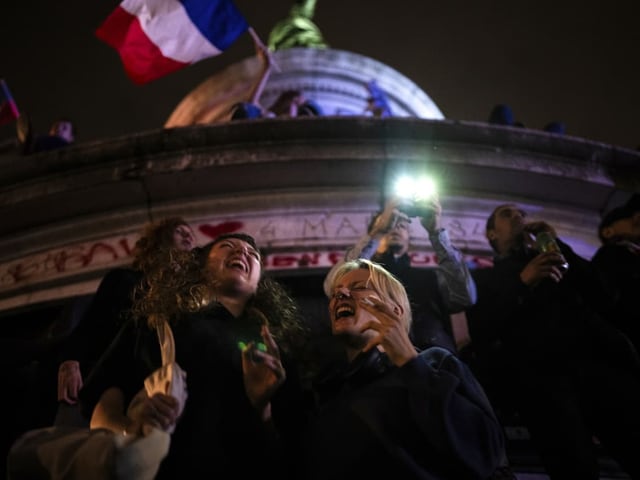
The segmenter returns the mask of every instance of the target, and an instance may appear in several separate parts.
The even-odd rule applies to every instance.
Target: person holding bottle
[[[558,237],[554,228],[545,221],[528,221],[525,211],[515,204],[503,204],[494,209],[486,222],[486,236],[495,253],[493,267],[473,271],[478,292],[477,302],[467,312],[471,337],[472,365],[495,407],[515,411],[528,431],[550,479],[599,479],[599,471],[597,438],[607,451],[632,478],[640,478],[640,410],[640,372],[637,354],[623,334],[605,321],[604,316],[610,307],[593,266]],[[539,252],[534,238],[544,232],[550,234],[558,244],[560,251]]]

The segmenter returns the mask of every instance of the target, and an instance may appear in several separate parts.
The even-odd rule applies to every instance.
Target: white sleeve
[[[429,236],[432,245],[436,254],[438,265],[437,273],[438,277],[438,287],[450,313],[461,312],[476,303],[477,297],[476,285],[466,264],[464,261],[462,253],[454,246],[451,243],[448,233],[445,229],[441,229],[435,234]]]

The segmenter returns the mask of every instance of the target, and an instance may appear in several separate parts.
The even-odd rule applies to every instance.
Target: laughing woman
[[[320,403],[316,420],[308,441],[307,469],[309,478],[325,479],[382,478],[407,479],[488,479],[504,461],[504,438],[502,429],[482,389],[466,365],[445,349],[433,346],[419,353],[409,339],[411,310],[405,289],[399,281],[379,265],[363,259],[343,264],[332,278],[329,307],[332,334],[343,346],[347,361],[345,368],[318,386],[317,395]]]
[[[196,478],[228,478],[229,472],[235,472],[235,478],[258,478],[277,473],[280,479],[289,478],[288,469],[294,469],[300,429],[304,426],[302,389],[297,379],[298,368],[289,361],[305,334],[293,301],[277,283],[263,276],[261,256],[252,236],[238,233],[224,235],[190,253],[176,254],[170,269],[154,269],[157,275],[148,277],[144,296],[135,303],[135,313],[142,319],[169,319],[175,339],[176,361],[186,373],[188,396],[180,418],[173,397],[165,398],[164,404],[154,397],[144,399],[142,407],[124,412],[124,405],[134,405],[144,378],[160,365],[158,342],[152,329],[140,326],[102,367],[105,374],[99,386],[93,386],[94,396],[108,389],[97,404],[92,420],[92,427],[104,427],[139,434],[144,422],[166,429],[174,429],[169,453],[160,467],[157,479]]]

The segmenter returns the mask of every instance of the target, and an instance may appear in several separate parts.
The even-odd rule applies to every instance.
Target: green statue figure
[[[268,43],[269,49],[273,51],[296,47],[319,48],[328,48],[318,27],[312,20],[315,10],[316,0],[296,0],[293,5],[287,18],[277,23],[270,33]]]

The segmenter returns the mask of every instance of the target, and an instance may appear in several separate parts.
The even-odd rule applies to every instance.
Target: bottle
[[[536,247],[538,251],[542,253],[549,252],[555,252],[559,254],[562,258],[562,263],[558,266],[564,274],[569,268],[568,263],[562,254],[560,249],[557,243],[551,233],[547,232],[541,232],[536,235]]]

